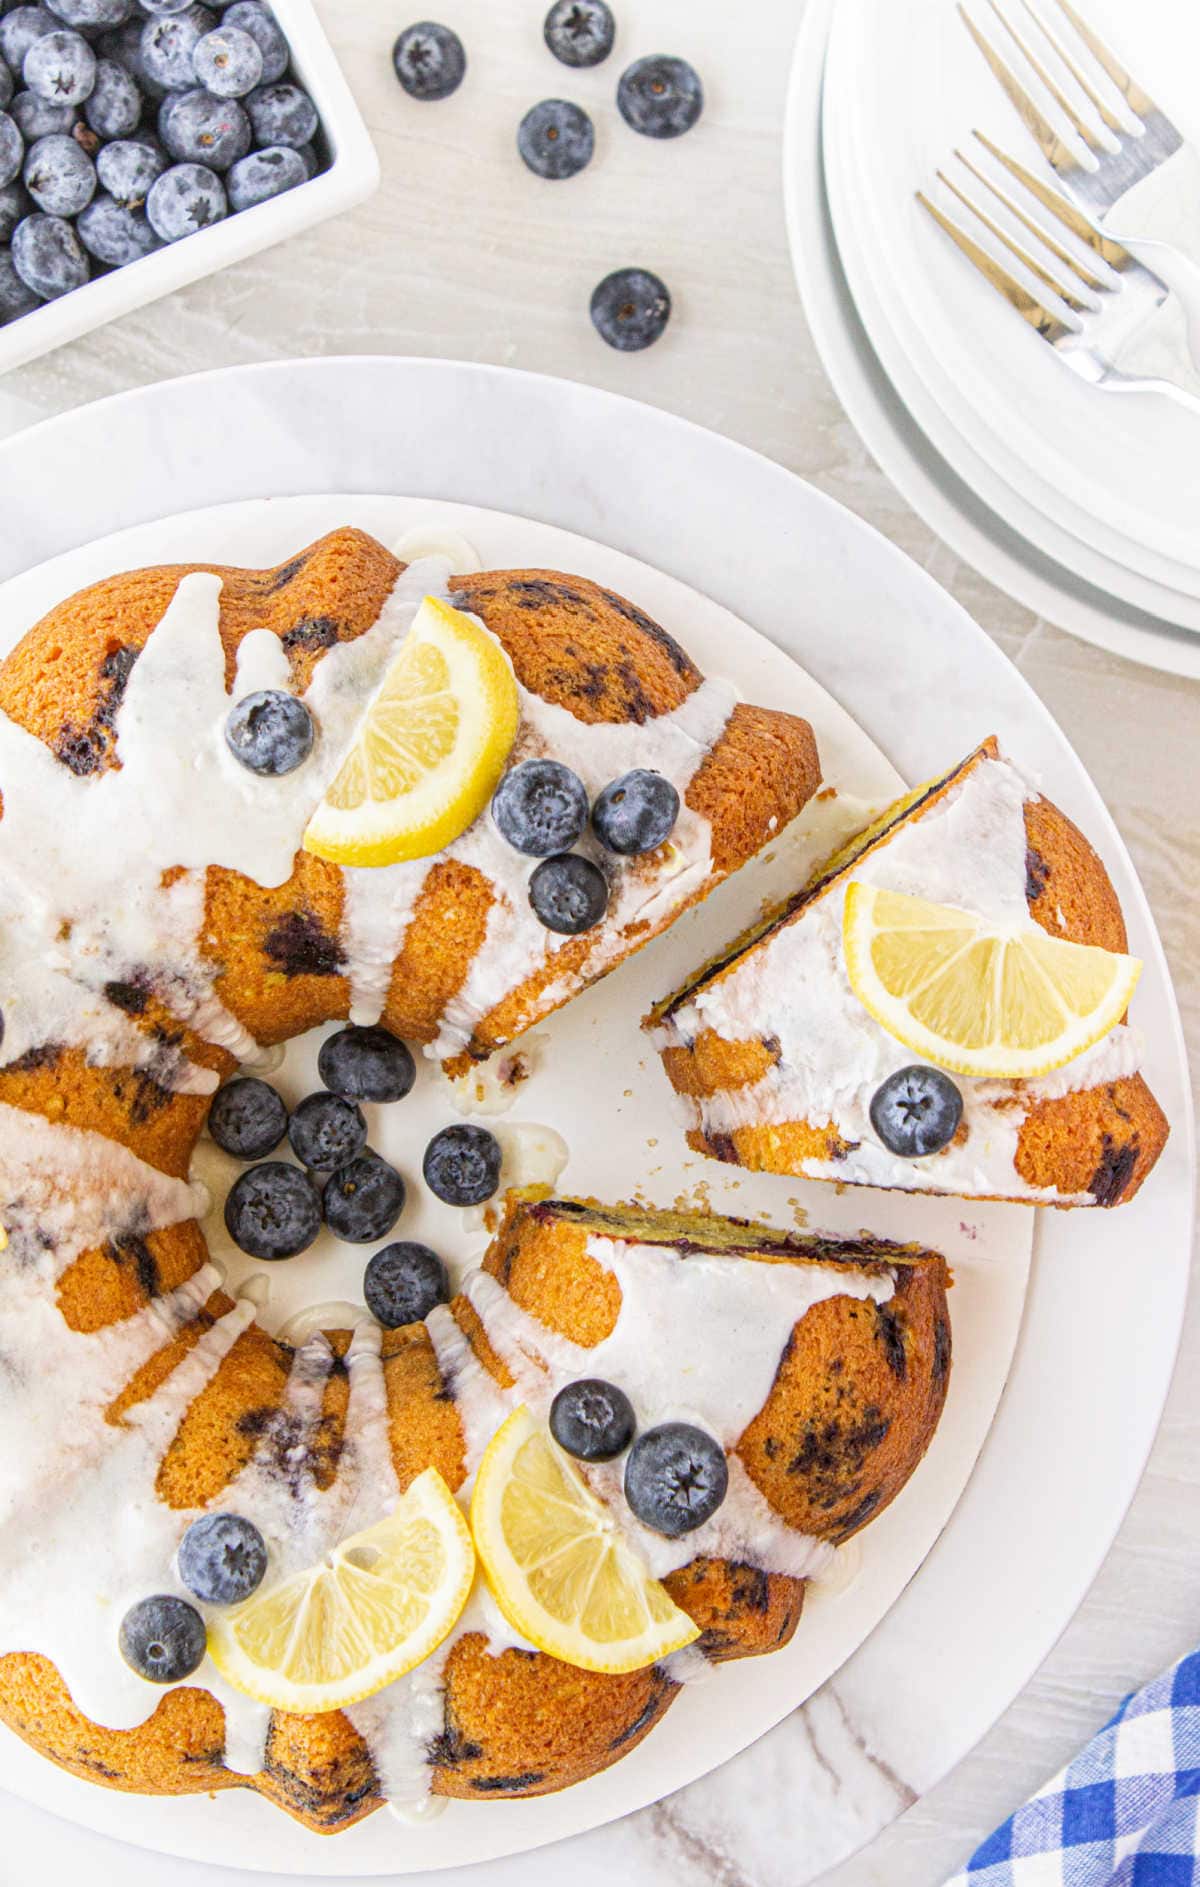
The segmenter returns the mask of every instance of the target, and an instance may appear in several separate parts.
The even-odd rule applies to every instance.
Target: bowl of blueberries
[[[124,313],[359,203],[379,184],[379,163],[359,112],[309,0],[113,0],[0,0],[0,370],[21,364]]]

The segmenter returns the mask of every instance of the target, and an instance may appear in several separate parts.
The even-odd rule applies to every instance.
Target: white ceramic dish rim
[[[1109,550],[1103,550],[1067,522],[1075,510],[1061,493],[1052,515],[1048,483],[987,430],[963,391],[947,381],[895,278],[887,271],[872,202],[853,186],[859,159],[856,116],[843,104],[855,69],[852,40],[844,25],[852,16],[843,6],[835,12],[826,62],[822,107],[823,150],[828,202],[840,261],[869,341],[897,392],[931,444],[972,490],[1022,538],[1110,595],[1194,633],[1200,631],[1200,578],[1176,566],[1178,585],[1165,573],[1169,561],[1132,549],[1132,561],[1122,561],[1123,541],[1112,531],[1104,533]]]
[[[874,698],[859,718],[887,729],[884,745],[910,778],[929,770],[943,675],[969,651],[974,683],[1000,729],[1040,773],[1046,788],[1097,840],[1125,902],[1134,946],[1144,957],[1152,1079],[1175,1123],[1174,1138],[1150,1187],[1124,1214],[1049,1215],[1038,1224],[1038,1258],[1013,1374],[974,1477],[951,1524],[886,1621],[837,1677],[837,1699],[862,1722],[885,1694],[888,1720],[872,1722],[874,1749],[920,1793],[968,1750],[1026,1680],[1072,1613],[1121,1521],[1154,1435],[1178,1338],[1186,1285],[1192,1192],[1190,1105],[1179,1024],[1159,943],[1127,855],[1083,770],[1046,712],[1000,653],[927,576],[850,514],[769,461],[676,418],[594,390],[503,370],[436,362],[357,359],[231,370],[128,394],[48,423],[0,449],[0,496],[11,494],[22,567],[162,509],[165,488],[173,510],[262,491],[393,488],[495,504],[590,534],[668,570],[764,627],[785,614],[797,652],[838,699]],[[883,590],[892,640],[906,627],[903,661],[882,665],[870,638]],[[114,472],[101,492],[70,476],[100,435]],[[232,468],[204,444],[234,410],[247,448]],[[1149,1293],[1127,1262],[1127,1235],[1138,1229],[1157,1269]],[[411,416],[400,448],[377,434],[380,405]],[[607,451],[623,476],[593,484],[587,466]],[[1124,1387],[1119,1411],[1102,1391],[1119,1370]],[[847,628],[831,639],[824,625],[837,609]],[[678,493],[689,490],[686,530],[681,528]],[[527,442],[515,463],[510,439]]]
[[[380,163],[360,112],[310,0],[283,0],[283,22],[298,73],[317,104],[332,158],[329,168],[293,191],[238,214],[96,280],[0,328],[0,373],[20,366],[119,317],[357,205],[378,188]]]
[[[800,295],[814,340],[835,391],[868,449],[917,514],[964,560],[1022,604],[1090,644],[1167,673],[1200,679],[1200,652],[1195,637],[1150,612],[1123,603],[1029,543],[986,504],[976,491],[936,452],[903,403],[871,345],[843,272],[825,193],[821,129],[822,72],[834,0],[809,0],[793,61],[785,119],[784,192],[789,238]]]
[[[856,0],[841,0],[832,24],[828,57],[836,65],[835,44],[845,33],[856,83],[847,94],[863,195],[872,198],[872,231],[906,345],[920,335],[928,385],[959,429],[1003,465],[1009,485],[1027,483],[1047,512],[1074,535],[1147,576],[1196,596],[1200,579],[1184,494],[1195,455],[1196,415],[1152,395],[1102,396],[1063,370],[1042,342],[981,284],[975,270],[944,238],[916,202],[915,193],[973,123],[1033,162],[1037,152],[945,0],[916,0],[905,16],[905,52],[911,52],[913,84],[898,90],[892,83],[898,43],[873,34],[874,13]],[[1100,28],[1116,38],[1119,24],[1102,4]],[[1166,0],[1153,0],[1158,27]]]

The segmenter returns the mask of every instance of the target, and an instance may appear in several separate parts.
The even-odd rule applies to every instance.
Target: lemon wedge
[[[847,970],[854,993],[888,1033],[924,1058],[951,1071],[976,1077],[1033,1078],[1069,1063],[1105,1036],[1123,1018],[1143,966],[1135,958],[1051,937],[1034,924],[998,931],[970,912],[854,882],[847,889],[842,927]]]
[[[471,1525],[486,1580],[506,1620],[534,1645],[563,1662],[590,1671],[614,1674],[643,1668],[696,1639],[700,1630],[642,1565],[572,1464],[525,1407],[517,1408],[493,1438],[481,1461],[471,1505]]]
[[[466,1605],[474,1576],[475,1556],[466,1519],[442,1477],[431,1467],[415,1479],[387,1519],[344,1540],[319,1562],[221,1614],[209,1626],[209,1650],[220,1673],[234,1688],[276,1709],[303,1714],[326,1713],[366,1699],[426,1659],[447,1636]]]
[[[351,747],[309,823],[303,841],[305,850],[341,865],[380,866],[433,855],[456,839],[481,814],[498,782],[516,736],[520,701],[510,662],[500,646],[474,619],[427,595],[360,722]]]

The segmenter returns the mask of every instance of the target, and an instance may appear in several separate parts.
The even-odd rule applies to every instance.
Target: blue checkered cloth
[[[1200,1650],[1127,1699],[1084,1751],[985,1841],[947,1887],[1200,1887]]]

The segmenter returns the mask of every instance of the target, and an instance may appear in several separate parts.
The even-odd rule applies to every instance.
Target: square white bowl
[[[0,328],[0,372],[19,366],[156,299],[356,205],[374,192],[380,180],[379,161],[365,124],[310,0],[286,0],[272,9],[290,44],[295,72],[317,105],[330,167],[293,190],[248,209],[73,290]]]

